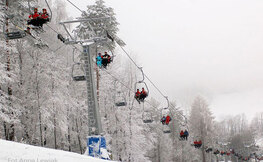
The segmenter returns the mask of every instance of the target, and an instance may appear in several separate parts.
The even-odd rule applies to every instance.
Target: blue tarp
[[[104,149],[106,150],[106,141],[105,137],[101,136],[89,136],[87,140],[87,145],[89,152],[89,156],[105,159],[100,155],[102,154],[101,150]]]

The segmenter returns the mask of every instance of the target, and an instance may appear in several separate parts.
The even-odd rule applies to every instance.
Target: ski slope
[[[91,157],[84,155],[82,155],[75,153],[64,151],[45,148],[24,144],[2,140],[0,140],[0,162],[106,162],[109,160],[103,160]]]

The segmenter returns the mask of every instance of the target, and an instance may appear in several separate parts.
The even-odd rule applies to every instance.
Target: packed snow
[[[34,146],[13,142],[2,140],[0,140],[0,162],[105,162],[109,160],[103,160],[91,157],[84,155],[82,155],[75,153],[64,151],[45,148]]]

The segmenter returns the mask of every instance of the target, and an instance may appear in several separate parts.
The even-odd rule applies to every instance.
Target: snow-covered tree
[[[201,140],[203,145],[202,145],[201,149],[201,153],[202,161],[204,162],[206,161],[205,146],[213,145],[212,144],[212,136],[213,118],[212,114],[209,109],[208,105],[204,98],[203,98],[199,96],[197,97],[196,97],[192,105],[190,116],[190,128],[193,135],[194,136],[192,136],[194,140]]]

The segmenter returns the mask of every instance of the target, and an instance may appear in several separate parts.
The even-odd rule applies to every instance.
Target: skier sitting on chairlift
[[[43,12],[40,14],[39,22],[39,26],[43,27],[43,24],[47,23],[48,21],[49,23],[49,14],[48,14],[46,9],[42,9]]]
[[[184,137],[187,142],[188,138],[189,134],[187,130],[185,130],[184,133]]]
[[[105,69],[107,66],[111,61],[111,57],[106,51],[102,58],[102,64]]]
[[[140,105],[140,97],[141,93],[138,88],[135,94],[135,98],[139,103]]]
[[[195,148],[200,148],[202,145],[202,141],[201,140],[199,141],[195,140],[194,143]]]
[[[198,147],[198,143],[196,139],[194,142],[194,147],[197,148]]]
[[[180,132],[180,139],[183,140],[185,139],[184,132],[182,129]]]
[[[169,125],[170,120],[171,122],[171,117],[168,115],[167,114],[165,124],[168,125]]]
[[[166,120],[166,117],[164,115],[161,119],[162,124],[164,125]]]
[[[102,64],[102,57],[101,53],[98,53],[98,57],[97,55],[96,60],[97,66],[101,68]]]
[[[39,26],[39,18],[40,14],[38,12],[38,8],[34,8],[34,13],[30,15],[29,16],[30,21],[29,19],[28,21],[27,25],[28,23],[28,25]]]
[[[147,93],[143,87],[142,90],[140,93],[140,97],[139,98],[142,103],[147,96]]]

